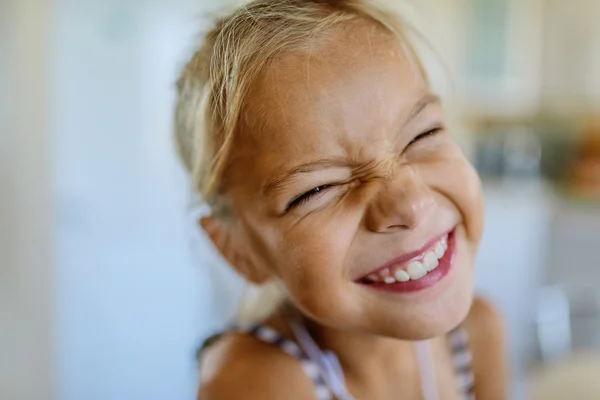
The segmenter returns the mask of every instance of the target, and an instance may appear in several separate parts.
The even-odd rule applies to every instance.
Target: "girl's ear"
[[[220,253],[237,272],[251,282],[255,284],[262,284],[270,279],[270,275],[264,267],[252,261],[251,250],[247,248],[247,242],[243,240],[238,231],[232,226],[232,222],[228,221],[212,216],[206,216],[199,219],[199,223],[203,230]]]

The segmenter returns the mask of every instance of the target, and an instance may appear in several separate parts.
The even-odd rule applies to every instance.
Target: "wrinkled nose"
[[[431,215],[436,202],[432,190],[425,184],[415,168],[409,167],[403,167],[397,169],[392,176],[386,178],[382,181],[378,191],[372,199],[366,214],[366,223],[369,230],[380,233],[384,233],[400,229],[411,229],[415,228],[425,221]]]

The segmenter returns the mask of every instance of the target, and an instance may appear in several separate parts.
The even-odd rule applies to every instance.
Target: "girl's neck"
[[[276,313],[266,322],[283,335],[290,337],[294,336],[289,321],[293,319],[299,320],[306,328],[321,350],[333,352],[337,356],[346,377],[358,381],[365,381],[372,382],[375,373],[382,378],[389,373],[399,376],[414,373],[416,364],[413,342],[390,338],[377,335],[350,332],[323,326],[303,316],[295,309],[285,306]]]

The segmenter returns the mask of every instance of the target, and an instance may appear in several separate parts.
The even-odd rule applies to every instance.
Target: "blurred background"
[[[194,351],[201,338],[226,322],[235,306],[241,283],[222,267],[222,262],[195,229],[189,209],[191,196],[185,174],[176,159],[170,137],[175,78],[209,20],[206,16],[222,6],[215,0],[0,0],[0,400],[190,399],[194,397],[196,381]],[[433,76],[448,99],[447,107],[459,141],[479,171],[484,184],[487,225],[477,264],[477,290],[499,304],[508,322],[514,399],[564,399],[559,390],[574,387],[584,393],[569,398],[600,398],[600,389],[590,386],[600,375],[595,355],[600,349],[600,267],[596,253],[600,245],[600,0],[415,0],[410,9],[445,64]]]

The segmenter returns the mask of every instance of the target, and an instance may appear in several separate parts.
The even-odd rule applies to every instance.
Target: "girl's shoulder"
[[[315,399],[313,383],[306,374],[298,360],[275,346],[260,341],[256,338],[245,334],[231,333],[225,335],[214,342],[202,352],[200,359],[200,387],[198,395],[198,400],[215,400],[243,398],[249,400],[261,400],[280,399],[282,394],[286,392],[286,399]]]

